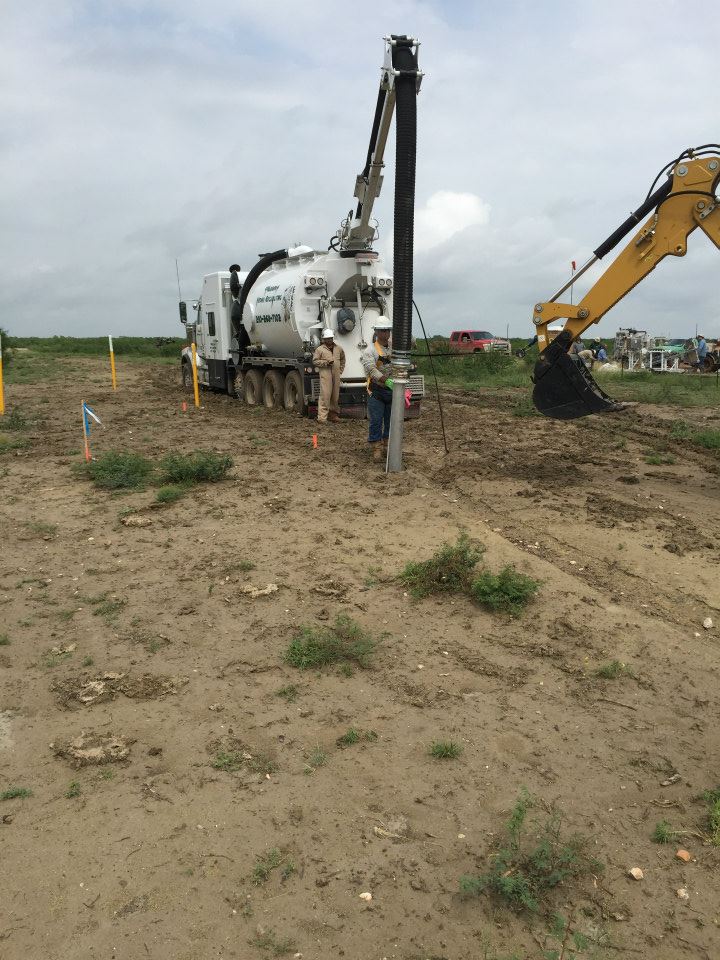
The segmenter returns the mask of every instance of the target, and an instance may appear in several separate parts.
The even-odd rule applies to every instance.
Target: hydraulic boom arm
[[[596,323],[667,256],[683,257],[686,253],[688,236],[698,227],[720,248],[720,200],[714,195],[720,176],[720,148],[717,144],[686,151],[679,163],[675,162],[666,183],[649,195],[645,202],[602,244],[595,250],[593,256],[549,301],[536,304],[533,317],[537,332],[540,357],[535,369],[533,400],[538,410],[548,416],[560,419],[572,419],[596,412],[618,409],[618,405],[603,393],[582,364],[566,353],[570,346],[587,328]],[[652,212],[618,256],[577,305],[560,302],[559,298],[581,274],[616,246],[651,210]],[[548,325],[559,318],[566,321],[563,331],[551,343],[548,337]]]
[[[395,80],[402,73],[393,66],[393,49],[396,37],[385,37],[385,58],[381,73],[381,79],[365,166],[356,179],[354,196],[358,201],[354,216],[350,213],[338,233],[341,248],[362,250],[370,248],[375,237],[375,227],[370,224],[374,202],[380,194],[383,180],[384,154],[396,103]],[[411,46],[416,69],[418,41],[413,40]],[[422,73],[414,69],[418,92],[421,84]]]

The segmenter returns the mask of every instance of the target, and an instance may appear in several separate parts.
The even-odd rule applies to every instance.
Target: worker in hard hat
[[[381,462],[386,452],[389,435],[392,398],[392,389],[386,384],[391,375],[390,338],[393,323],[385,316],[381,316],[375,321],[373,343],[361,355],[361,361],[367,377],[369,432],[368,438],[374,462]]]
[[[339,397],[341,377],[345,367],[345,354],[343,349],[334,342],[334,334],[331,328],[327,328],[322,331],[322,341],[315,351],[313,357],[313,364],[319,370],[320,384],[320,394],[318,404],[318,422],[338,422],[340,418],[339,413]]]

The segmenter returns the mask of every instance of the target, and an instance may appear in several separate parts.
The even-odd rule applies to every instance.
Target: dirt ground
[[[462,960],[540,957],[547,917],[514,913],[495,898],[460,896],[459,877],[484,870],[521,788],[561,811],[566,831],[585,834],[605,871],[559,888],[551,904],[606,944],[597,956],[713,960],[720,956],[720,849],[703,841],[707,811],[697,794],[720,783],[717,707],[720,610],[719,457],[667,439],[678,410],[643,408],[568,424],[511,415],[518,395],[449,393],[444,404],[452,452],[444,456],[435,401],[407,429],[406,472],[388,478],[368,461],[362,422],[322,429],[314,451],[310,421],[244,406],[228,397],[204,393],[202,410],[184,412],[175,368],[121,364],[119,392],[111,394],[101,362],[75,359],[65,380],[7,388],[8,408],[18,405],[31,422],[28,445],[0,456],[2,539],[0,567],[0,677],[0,789],[27,788],[32,796],[0,801],[3,894],[0,906],[0,955],[6,960],[108,960],[294,957],[310,960]],[[542,582],[539,596],[519,619],[485,612],[462,598],[413,600],[392,577],[410,560],[422,559],[463,531],[485,544],[492,569],[509,562]],[[175,504],[155,509],[153,488],[120,496],[96,489],[72,468],[80,461],[80,399],[90,401],[105,426],[93,430],[93,453],[125,448],[153,457],[200,448],[232,453],[235,465],[224,482],[196,488]],[[282,661],[296,627],[331,622],[338,613],[385,637],[368,670],[299,672]],[[669,845],[652,843],[652,828],[661,819],[692,833]],[[453,740],[464,748],[457,760],[435,760],[427,749],[437,739]],[[679,414],[691,422],[720,429],[720,407]],[[676,462],[651,467],[643,454],[667,442]],[[236,771],[211,766],[222,751],[239,751],[245,760]],[[617,658],[631,669],[613,680],[597,677],[597,667]],[[378,737],[342,748],[335,741],[352,726]],[[264,883],[255,867],[272,849],[280,852]],[[151,523],[125,527],[119,517],[130,509]],[[243,585],[279,589],[253,598]],[[692,852],[688,864],[675,859],[678,846]],[[296,701],[277,693],[296,684]]]

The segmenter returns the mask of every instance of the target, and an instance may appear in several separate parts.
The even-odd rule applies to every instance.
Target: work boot
[[[371,444],[372,448],[372,456],[373,462],[378,463],[382,462],[384,455],[383,445],[379,442],[375,442]]]
[[[340,417],[337,413],[333,412],[331,412],[328,417],[329,421],[333,423],[336,423],[340,421]]]

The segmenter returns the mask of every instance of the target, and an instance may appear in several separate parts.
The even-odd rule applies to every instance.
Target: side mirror
[[[187,307],[185,302],[181,301],[179,303],[179,310],[180,320],[183,325],[187,324]]]

